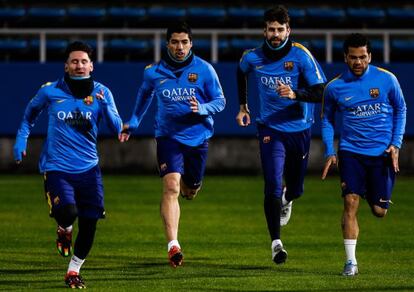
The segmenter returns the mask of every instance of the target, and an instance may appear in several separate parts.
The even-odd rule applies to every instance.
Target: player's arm
[[[190,107],[193,113],[196,113],[200,115],[212,115],[222,111],[225,108],[226,102],[221,85],[218,78],[217,74],[212,66],[208,65],[205,71],[205,75],[206,81],[204,85],[204,90],[209,101],[200,104],[194,95],[190,100]]]
[[[111,129],[111,130],[119,135],[122,130],[122,120],[117,110],[113,96],[110,90],[106,88],[102,88],[97,94],[96,92],[96,97],[99,101],[101,105],[101,111],[104,118],[107,124]]]
[[[144,80],[138,91],[136,98],[136,101],[132,115],[129,121],[123,124],[122,132],[119,138],[120,142],[124,142],[128,140],[132,131],[136,130],[139,126],[144,116],[150,105],[153,98],[154,93],[154,89],[151,85],[150,76],[146,69],[144,72]]]
[[[334,123],[335,119],[336,103],[333,95],[329,87],[325,89],[323,96],[322,107],[321,119],[322,117],[322,139],[325,146],[325,155],[326,159],[322,175],[322,179],[325,179],[331,166],[333,165],[337,165],[337,160],[335,151],[334,146]]]
[[[248,76],[242,68],[246,67],[246,63],[243,57],[237,69],[237,84],[238,88],[239,108],[239,112],[236,117],[236,120],[239,126],[246,127],[251,123],[250,116],[250,112],[248,106],[248,86],[247,79],[248,81]]]
[[[47,99],[47,95],[45,91],[45,86],[49,86],[46,83],[37,93],[31,100],[27,106],[24,113],[23,119],[17,132],[16,139],[13,150],[15,162],[19,164],[22,160],[22,156],[26,156],[27,141],[31,131],[34,126],[37,119],[39,115],[40,115],[44,108],[46,108],[48,103]]]
[[[393,81],[392,83],[392,87],[390,91],[389,98],[391,104],[393,108],[393,129],[391,145],[385,151],[390,154],[392,160],[394,171],[397,172],[399,171],[399,149],[401,148],[403,137],[405,131],[406,119],[406,114],[407,110],[405,100],[400,86],[398,81],[395,76],[392,76]]]
[[[293,90],[294,94],[292,99],[303,102],[320,103],[322,100],[326,79],[326,78],[319,64],[316,60],[311,54],[306,52],[303,56],[301,63],[301,74],[303,78],[306,82],[307,86]],[[284,94],[280,96],[285,96]]]

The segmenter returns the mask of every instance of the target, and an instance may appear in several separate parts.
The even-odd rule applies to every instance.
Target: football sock
[[[173,247],[171,246],[176,246],[180,248],[181,249],[180,245],[178,241],[179,240],[173,240],[169,242],[167,247],[167,251],[168,251]]]
[[[81,259],[85,259],[92,247],[94,239],[96,229],[97,219],[93,218],[88,218],[78,217],[78,232],[74,247],[74,255]]]
[[[275,239],[277,240],[273,240],[271,245],[272,249],[272,251],[274,250],[275,246],[279,245],[279,244],[283,246],[283,244],[281,240],[279,239]]]
[[[286,206],[289,202],[290,201],[286,200],[286,192],[284,192],[282,196],[282,206]]]
[[[357,240],[355,239],[344,239],[344,244],[346,256],[346,260],[347,262],[350,261],[354,264],[357,264],[357,261],[355,255]]]
[[[83,259],[79,259],[77,256],[73,255],[69,264],[67,272],[68,274],[70,271],[75,272],[79,274],[80,269],[85,260]]]
[[[265,196],[264,201],[264,209],[269,233],[272,241],[276,239],[280,239],[280,220],[281,204],[281,200],[280,198],[276,198],[272,196]]]

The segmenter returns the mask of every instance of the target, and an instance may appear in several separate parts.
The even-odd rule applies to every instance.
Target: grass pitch
[[[332,177],[323,183],[316,177],[308,177],[305,186],[305,196],[294,202],[291,221],[282,230],[282,239],[289,255],[286,264],[277,266],[271,261],[270,244],[263,212],[262,177],[206,177],[202,191],[194,201],[181,200],[181,220],[179,238],[185,257],[183,266],[174,270],[168,265],[165,239],[159,213],[161,182],[156,176],[106,176],[104,178],[107,218],[99,222],[94,246],[82,269],[82,274],[89,290],[129,291],[395,291],[414,291],[414,229],[413,225],[414,197],[412,193],[414,182],[412,177],[398,177],[393,197],[394,204],[385,218],[379,219],[372,216],[365,201],[361,201],[359,214],[360,234],[357,250],[360,275],[353,278],[345,278],[340,275],[344,261],[344,255],[340,225],[342,206],[338,178]],[[68,259],[59,256],[55,247],[55,222],[48,217],[48,209],[43,196],[42,176],[0,176],[0,290],[18,290],[31,289],[54,290],[65,288],[63,277],[67,269]]]

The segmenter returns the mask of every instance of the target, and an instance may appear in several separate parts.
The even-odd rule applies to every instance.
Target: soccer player
[[[406,122],[406,107],[402,91],[396,77],[390,72],[381,68],[370,65],[371,59],[371,49],[369,40],[361,34],[350,34],[343,45],[345,63],[348,65],[348,69],[325,86],[322,121],[322,135],[325,146],[326,161],[322,176],[324,180],[331,165],[339,165],[342,193],[344,201],[344,207],[342,219],[342,228],[346,257],[346,261],[343,272],[343,276],[354,276],[358,274],[358,268],[355,253],[359,230],[357,218],[360,197],[366,199],[371,208],[373,214],[378,217],[385,217],[391,201],[391,194],[396,174],[399,170],[398,160]],[[338,158],[334,149],[334,124],[336,112],[340,113],[342,124],[339,141]]]
[[[180,213],[180,208],[178,198],[180,193],[185,199],[192,200],[200,189],[205,169],[208,147],[208,140],[213,134],[213,115],[223,110],[225,106],[225,100],[219,80],[215,71],[210,64],[196,56],[192,51],[192,37],[191,28],[185,23],[180,22],[169,27],[167,31],[167,51],[160,62],[147,66],[144,71],[143,82],[137,94],[135,109],[131,118],[124,126],[124,132],[121,137],[121,142],[128,140],[130,131],[137,129],[154,96],[157,100],[157,111],[155,119],[155,134],[157,145],[157,156],[159,169],[163,185],[163,191],[160,210],[163,221],[167,243],[168,256],[172,268],[182,265],[183,255],[178,239],[178,232]]]
[[[119,115],[111,92],[107,87],[93,80],[91,73],[93,71],[92,50],[87,44],[80,42],[73,42],[66,47],[64,69],[65,75],[56,81],[45,83],[27,105],[22,122],[18,130],[14,150],[14,158],[18,164],[26,154],[27,140],[38,116],[44,111],[48,113],[48,123],[47,134],[39,164],[40,172],[44,174],[44,183],[46,196],[50,209],[50,216],[55,218],[57,225],[57,238],[56,242],[58,251],[63,257],[67,257],[71,254],[73,222],[78,218],[78,232],[74,246],[74,252],[69,264],[65,278],[66,284],[71,288],[86,288],[83,280],[79,274],[80,269],[92,246],[98,218],[104,218],[104,197],[101,173],[98,163],[97,143],[98,125],[103,118],[114,132],[120,134],[122,127],[122,121]]]
[[[238,124],[243,127],[250,125],[250,114],[247,102],[247,78],[250,73],[254,74],[260,105],[257,122],[260,152],[265,184],[264,191],[264,210],[271,241],[272,260],[277,264],[285,263],[287,257],[287,253],[283,246],[280,235],[280,226],[286,225],[290,218],[293,200],[299,198],[304,192],[304,179],[308,161],[311,133],[311,127],[314,121],[313,115],[314,103],[321,102],[324,85],[326,79],[318,63],[307,49],[301,44],[291,41],[289,37],[291,31],[288,11],[283,5],[267,10],[264,14],[264,41],[261,47],[245,51],[240,61],[237,74],[240,110],[236,118]]]

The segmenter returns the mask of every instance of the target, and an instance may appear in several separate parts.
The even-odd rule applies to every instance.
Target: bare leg
[[[163,177],[163,193],[161,202],[160,209],[161,216],[163,220],[167,242],[169,242],[173,240],[177,240],[178,234],[178,230],[180,215],[180,208],[178,200],[180,187],[180,179],[181,175],[178,173],[169,173]]]

